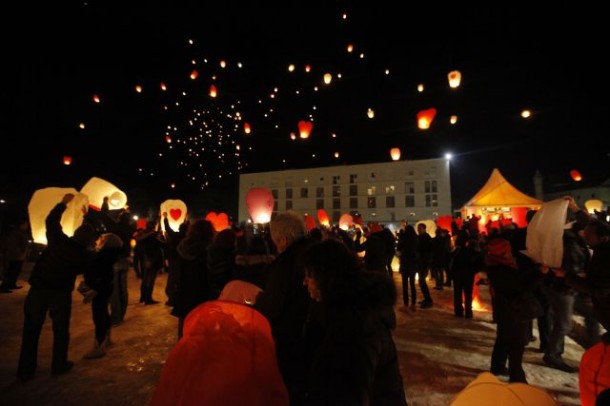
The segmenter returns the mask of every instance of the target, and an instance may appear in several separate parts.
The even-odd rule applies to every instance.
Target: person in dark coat
[[[415,279],[418,267],[419,255],[417,248],[417,234],[414,227],[405,223],[404,228],[399,231],[397,249],[399,257],[399,271],[401,275],[402,283],[402,291],[403,305],[409,306],[409,289],[411,293],[410,299],[411,309],[416,310],[416,283]]]
[[[370,271],[388,272],[386,268],[387,258],[387,237],[378,224],[372,224],[364,242],[361,242],[361,238],[362,232],[360,228],[356,231],[356,237],[354,247],[355,252],[365,252],[363,260],[366,269]]]
[[[333,239],[316,243],[305,250],[302,256],[302,265],[306,271],[304,282],[317,309],[307,324],[306,337],[312,337],[306,345],[311,354],[311,364],[306,401],[306,405],[367,405],[400,406],[407,405],[396,347],[392,335],[396,322],[393,306],[396,300],[395,284],[387,275],[363,270],[356,256],[343,244]]]
[[[422,293],[424,297],[423,301],[420,302],[420,307],[424,309],[432,307],[433,303],[426,280],[430,268],[432,257],[432,237],[427,233],[426,228],[427,228],[425,223],[419,223],[417,226],[417,232],[418,236],[417,241],[417,248],[419,256],[417,266],[418,282]]]
[[[118,235],[111,233],[105,233],[98,238],[95,256],[90,265],[84,272],[84,280],[88,287],[92,289],[96,292],[91,301],[91,307],[93,320],[95,328],[95,337],[93,349],[84,355],[85,359],[99,358],[105,355],[110,339],[111,319],[109,311],[109,303],[114,287],[114,266],[116,262],[122,254],[123,241]]]
[[[93,256],[92,246],[97,238],[97,233],[91,225],[85,223],[76,229],[72,238],[65,234],[60,223],[62,215],[70,202],[74,199],[74,194],[68,192],[50,212],[45,221],[48,244],[36,261],[29,280],[30,287],[24,303],[24,322],[22,340],[17,374],[19,379],[28,380],[32,378],[37,367],[38,341],[48,311],[50,314],[53,326],[53,341],[52,374],[57,375],[70,371],[74,362],[67,360],[70,335],[69,331],[72,300],[72,293],[77,275],[82,274],[89,264]]]
[[[278,364],[291,399],[291,404],[297,405],[304,395],[308,366],[305,348],[303,340],[303,330],[307,316],[310,302],[310,298],[307,290],[303,284],[304,273],[303,268],[299,266],[300,253],[312,242],[308,234],[302,217],[293,212],[284,212],[275,216],[269,225],[271,237],[278,254],[274,262],[269,265],[267,282],[263,291],[259,293],[253,307],[260,312],[269,320],[276,345]]]
[[[155,283],[157,276],[163,267],[164,257],[164,251],[165,241],[161,233],[157,228],[157,224],[154,220],[149,220],[143,233],[136,234],[135,238],[142,251],[141,274],[140,302],[149,305],[160,303],[153,298],[153,294]]]
[[[177,246],[185,238],[190,223],[187,216],[185,216],[185,221],[180,224],[177,231],[174,231],[171,227],[167,216],[167,212],[162,213],[165,231],[165,238],[166,242],[165,247],[165,259],[167,260],[168,270],[168,274],[166,282],[165,293],[168,299],[165,305],[173,306],[173,297],[177,288],[178,259]]]
[[[475,275],[482,269],[483,263],[483,257],[478,246],[477,240],[469,237],[467,230],[460,230],[456,237],[455,249],[452,255],[452,268],[451,272],[453,276],[454,290],[454,314],[458,317],[463,317],[471,319],[473,317],[472,304]]]
[[[210,299],[210,290],[208,278],[207,259],[207,250],[214,237],[214,229],[210,221],[203,219],[199,219],[190,224],[186,236],[177,246],[178,259],[177,266],[178,273],[176,291],[172,301],[174,305],[171,314],[179,318],[178,329],[178,339],[182,338],[184,321],[189,312],[200,304]]]
[[[268,276],[269,265],[275,260],[275,256],[270,254],[265,242],[264,238],[259,235],[254,235],[250,241],[246,249],[245,253],[240,253],[235,256],[235,268],[234,279],[246,281],[264,289]]]
[[[234,230],[227,228],[217,233],[208,249],[207,268],[208,266],[208,281],[210,289],[210,299],[217,299],[227,283],[233,278],[235,263],[236,240],[237,236]]]
[[[0,293],[10,293],[14,290],[23,288],[17,282],[20,275],[28,252],[29,244],[29,221],[24,219],[8,233],[6,244],[6,253],[7,265],[0,288]]]

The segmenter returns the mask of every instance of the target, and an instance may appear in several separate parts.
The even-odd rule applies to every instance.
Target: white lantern
[[[177,199],[168,199],[163,202],[160,206],[160,214],[166,213],[170,228],[174,231],[179,231],[179,227],[185,221],[187,214],[187,207],[185,203],[181,200]],[[164,232],[166,232],[164,221],[162,221],[161,227]]]
[[[103,203],[104,197],[108,197],[109,209],[114,210],[125,208],[127,202],[127,198],[126,194],[113,184],[103,179],[96,177],[91,177],[80,191],[88,196],[90,207],[96,210],[100,210]]]

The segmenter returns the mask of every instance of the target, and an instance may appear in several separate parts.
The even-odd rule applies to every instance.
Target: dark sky
[[[435,158],[451,151],[455,157],[451,168],[453,203],[457,208],[477,192],[496,166],[517,188],[533,194],[532,176],[539,169],[549,185],[570,185],[570,169],[580,170],[585,182],[598,183],[609,176],[608,99],[607,24],[598,24],[603,12],[562,2],[551,8],[536,10],[520,5],[491,8],[460,7],[451,11],[444,2],[428,2],[426,6],[380,6],[359,10],[333,3],[321,9],[296,5],[290,8],[171,6],[159,1],[135,8],[109,8],[102,2],[88,2],[60,9],[29,9],[14,15],[16,28],[6,33],[5,82],[2,97],[3,142],[0,196],[12,212],[26,205],[35,189],[52,186],[81,188],[91,176],[103,177],[125,191],[133,208],[144,210],[169,198],[196,201],[205,209],[225,211],[221,204],[236,206],[237,173],[243,172],[389,161],[389,148],[401,147],[403,159]],[[433,107],[439,111],[429,131],[417,129],[416,112]],[[308,140],[290,140],[299,120],[312,120],[314,127]],[[462,72],[462,85],[450,90],[446,76],[452,69]],[[323,74],[329,72],[335,77],[330,85],[323,84]],[[213,99],[208,94],[211,83],[218,88],[218,97]],[[525,121],[519,113],[527,107],[534,115]],[[73,157],[70,167],[62,164],[64,154]],[[243,134],[244,122],[251,124],[252,134]],[[375,109],[375,119],[367,118],[367,108]],[[458,123],[450,125],[449,116],[458,115]],[[196,80],[188,78],[194,68],[199,74]],[[416,92],[419,82],[425,85],[424,93]],[[101,103],[93,103],[93,94],[99,95]],[[348,54],[346,45],[353,44],[355,50]]]

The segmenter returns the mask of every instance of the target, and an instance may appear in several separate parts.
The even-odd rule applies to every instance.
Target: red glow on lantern
[[[570,171],[570,175],[573,180],[578,182],[582,180],[582,176],[580,172],[578,170],[574,169]]]
[[[392,159],[392,160],[396,161],[400,159],[401,155],[401,152],[399,148],[391,148],[390,151],[390,155]]]
[[[308,232],[317,227],[316,223],[313,217],[306,214],[304,217],[306,228]]]
[[[212,84],[210,87],[209,95],[214,98],[217,97],[217,90],[216,86]]]
[[[205,217],[206,220],[209,220],[216,232],[220,232],[221,231],[229,228],[229,221],[227,213],[218,213],[211,211]]]
[[[323,209],[318,209],[317,211],[317,215],[319,223],[323,226],[325,227],[329,227],[330,223],[329,217],[325,210]]]
[[[419,111],[417,115],[417,120],[418,128],[421,129],[428,129],[430,126],[437,112],[438,111],[434,108],[430,108],[430,109]]]
[[[63,164],[67,166],[71,164],[72,162],[72,157],[68,156],[64,156],[63,159]]]
[[[311,122],[305,121],[299,121],[298,125],[300,138],[305,139],[309,138],[313,125]]]
[[[96,103],[100,103],[100,97],[96,94],[94,94],[93,97],[93,101]]]
[[[193,81],[194,80],[198,77],[199,74],[197,70],[193,70],[190,75],[190,77]]]
[[[251,132],[251,128],[250,124],[246,122],[245,124],[244,122],[244,130],[245,134],[250,134]]]
[[[249,190],[246,195],[246,205],[251,218],[254,223],[261,224],[268,223],[271,219],[271,215],[273,211],[275,201],[272,193],[268,188],[262,187],[256,187]]]

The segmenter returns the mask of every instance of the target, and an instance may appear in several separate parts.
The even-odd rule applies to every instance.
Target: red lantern
[[[438,111],[434,108],[429,108],[431,109],[423,110],[418,112],[417,117],[418,128],[423,129],[428,129],[430,126],[437,112]]]
[[[141,218],[137,220],[136,224],[138,229],[142,229],[142,230],[146,229],[147,223],[147,219],[145,218]]]
[[[305,139],[309,138],[313,125],[311,122],[301,120],[298,124],[300,138]]]
[[[167,89],[166,85],[164,84],[166,83],[161,82],[160,85],[160,87],[162,91],[166,91]]]
[[[250,134],[251,132],[251,128],[250,124],[246,122],[245,124],[244,122],[244,130],[245,134]]]
[[[317,227],[316,223],[313,217],[306,214],[305,217],[305,222],[306,228],[308,232]]]
[[[206,220],[209,220],[216,232],[219,232],[225,229],[229,229],[229,221],[227,213],[218,213],[211,211],[205,217]]]
[[[392,159],[392,160],[396,161],[400,159],[401,153],[400,149],[398,148],[391,148],[390,151],[390,155]]]
[[[443,215],[445,216],[440,216],[436,219],[436,223],[437,227],[445,230],[449,232],[451,232],[451,224],[453,220],[452,216],[450,215]]]
[[[339,222],[339,227],[344,230],[348,230],[353,224],[353,218],[351,214],[347,213],[345,213],[340,217]]]
[[[199,75],[197,70],[193,70],[190,75],[190,78],[193,80],[195,80],[198,76]]]
[[[578,170],[574,169],[570,171],[570,175],[574,181],[578,181],[577,182],[582,180],[582,176],[580,172]]]
[[[213,98],[217,97],[217,90],[216,86],[212,84],[210,87],[209,95]]]
[[[93,97],[93,101],[96,103],[100,103],[100,97],[96,94],[94,94]]]
[[[257,188],[251,188],[246,195],[246,205],[251,218],[254,223],[261,224],[267,223],[271,220],[271,216],[274,206],[274,199],[273,195],[269,189],[264,187],[259,187]]]
[[[63,159],[63,164],[67,166],[71,164],[72,162],[72,157],[68,156],[64,156]]]
[[[330,225],[330,221],[328,215],[324,209],[318,209],[317,212],[318,221],[322,226],[327,227]]]

